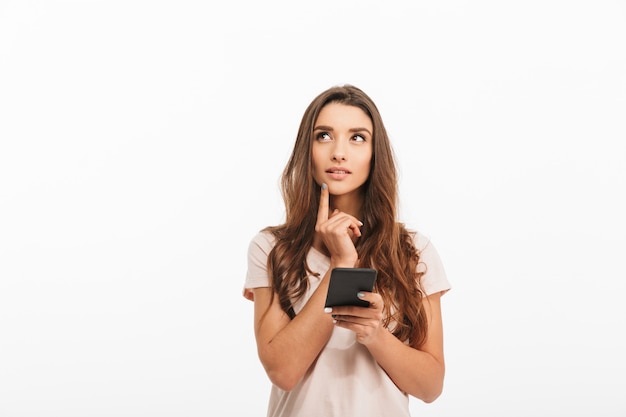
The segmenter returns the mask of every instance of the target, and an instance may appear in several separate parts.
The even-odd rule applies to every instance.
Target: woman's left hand
[[[328,313],[332,314],[336,326],[345,328],[354,331],[358,342],[364,345],[371,343],[379,332],[386,329],[382,326],[383,310],[383,303],[382,298],[379,293],[365,292],[359,292],[359,298],[370,303],[369,307],[347,306],[336,306]]]

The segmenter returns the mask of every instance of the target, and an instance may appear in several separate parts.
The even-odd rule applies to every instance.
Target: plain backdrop
[[[432,405],[410,399],[414,416],[626,416],[626,302],[626,121],[626,3],[617,0],[439,1],[263,1],[4,1],[0,2],[0,416],[265,416],[270,384],[258,360],[252,328],[253,304],[242,297],[248,241],[261,227],[282,222],[284,213],[278,183],[306,105],[320,92],[333,85],[349,83],[360,87],[377,102],[392,140],[400,174],[401,220],[431,237],[443,260],[453,288],[443,299],[447,370],[444,393]]]

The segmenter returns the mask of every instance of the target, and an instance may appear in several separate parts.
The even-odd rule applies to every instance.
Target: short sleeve
[[[439,254],[434,245],[428,237],[416,232],[414,239],[416,247],[420,254],[420,263],[418,266],[419,270],[425,272],[421,279],[422,286],[427,296],[439,292],[446,292],[452,288],[448,280],[446,272]]]
[[[252,288],[270,287],[270,282],[267,267],[267,262],[268,256],[275,243],[275,239],[271,233],[267,232],[260,232],[251,239],[248,247],[247,258],[247,272],[242,296],[254,302]]]

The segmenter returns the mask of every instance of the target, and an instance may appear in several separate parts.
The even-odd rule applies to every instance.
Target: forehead
[[[359,107],[335,102],[332,102],[325,105],[321,110],[316,121],[315,126],[328,126],[339,129],[367,128],[371,133],[372,129],[372,122],[369,116]]]

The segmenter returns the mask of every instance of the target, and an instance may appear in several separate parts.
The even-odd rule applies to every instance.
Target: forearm
[[[370,352],[378,363],[401,390],[426,402],[432,402],[439,396],[442,390],[445,371],[443,360],[439,360],[434,356],[427,352],[413,348],[401,342],[389,331],[380,332],[378,339],[367,346]]]
[[[302,310],[291,321],[281,310],[281,318],[266,316],[265,321],[261,321],[257,333],[259,355],[265,369],[271,381],[282,389],[289,390],[301,379],[314,361],[330,337],[333,329],[332,317],[323,312],[328,283],[328,278],[324,277]],[[272,306],[275,314],[276,307]]]

